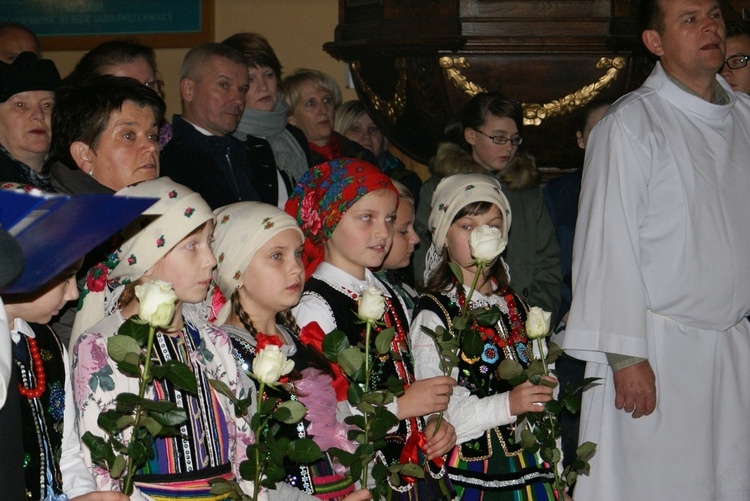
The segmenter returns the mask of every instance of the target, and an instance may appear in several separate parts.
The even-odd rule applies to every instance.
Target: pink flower
[[[303,229],[309,230],[312,235],[317,235],[322,226],[322,222],[316,208],[316,204],[314,202],[315,192],[310,192],[305,197],[302,202],[301,217],[303,221]]]

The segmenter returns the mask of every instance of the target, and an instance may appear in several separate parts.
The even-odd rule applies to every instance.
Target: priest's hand
[[[644,361],[614,372],[614,382],[616,393],[615,405],[617,409],[623,409],[628,413],[632,413],[632,418],[638,418],[645,415],[650,415],[656,408],[656,393],[655,376],[648,362]]]

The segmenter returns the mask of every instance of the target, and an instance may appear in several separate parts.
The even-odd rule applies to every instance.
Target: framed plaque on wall
[[[214,0],[131,0],[124,2],[120,0],[71,0],[61,1],[39,0],[0,0],[0,22],[16,22],[27,26],[41,38],[45,50],[87,50],[104,41],[121,38],[137,37],[138,41],[156,48],[165,47],[190,47],[213,40]]]

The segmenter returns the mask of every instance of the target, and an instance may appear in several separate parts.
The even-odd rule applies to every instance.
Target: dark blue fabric
[[[254,187],[254,179],[245,144],[232,136],[206,136],[178,115],[174,115],[172,124],[173,138],[160,153],[161,176],[167,176],[200,194],[212,209],[240,201],[259,201],[260,197]]]
[[[562,289],[562,301],[557,317],[552,325],[556,325],[570,308],[572,293],[572,252],[576,221],[578,213],[578,203],[581,187],[582,169],[577,170],[548,182],[543,191],[544,199],[555,230],[555,234],[561,251],[561,268],[563,280]]]

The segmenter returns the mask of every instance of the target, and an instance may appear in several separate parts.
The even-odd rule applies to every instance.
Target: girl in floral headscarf
[[[553,475],[537,455],[526,453],[514,441],[514,425],[518,414],[544,411],[543,403],[551,399],[552,388],[527,382],[514,388],[496,373],[501,361],[507,358],[525,365],[529,364],[529,350],[525,330],[525,323],[528,305],[509,288],[505,264],[498,256],[483,272],[470,299],[470,308],[497,306],[502,314],[495,327],[481,330],[485,347],[480,357],[469,357],[461,352],[459,366],[452,372],[459,380],[445,415],[456,424],[457,444],[449,456],[447,470],[460,499],[466,501],[511,501],[554,500],[551,485]],[[469,238],[474,228],[486,225],[502,230],[497,249],[504,247],[510,227],[511,215],[508,202],[497,179],[484,174],[458,174],[442,179],[434,194],[429,218],[432,240],[425,278],[429,293],[422,295],[415,308],[412,338],[417,378],[429,378],[441,373],[439,352],[433,340],[424,329],[449,328],[465,300],[477,270],[470,252]],[[462,270],[463,284],[455,278],[450,265],[457,266]]]
[[[209,383],[212,378],[223,381],[239,399],[245,396],[238,383],[238,372],[226,334],[208,324],[207,309],[203,305],[216,261],[208,244],[215,222],[211,210],[199,195],[167,178],[161,178],[122,189],[115,196],[153,197],[158,200],[126,234],[124,242],[106,263],[92,270],[87,291],[77,324],[85,329],[73,346],[72,379],[80,433],[104,434],[97,422],[99,415],[115,406],[117,394],[126,392],[138,394],[139,379],[125,376],[107,353],[107,343],[127,318],[138,312],[139,302],[134,293],[135,284],[159,279],[171,283],[177,298],[174,317],[167,328],[157,329],[154,340],[153,364],[163,365],[172,360],[182,362],[192,369],[197,383],[197,394],[189,393],[167,380],[156,379],[146,388],[145,399],[169,399],[187,411],[188,421],[180,427],[181,435],[155,438],[151,458],[135,475],[135,490],[130,499],[224,499],[210,496],[208,480],[217,477],[232,478],[239,475],[239,465],[252,438],[248,425],[242,419],[235,419],[234,406],[228,398],[215,392]],[[84,455],[101,490],[119,490],[120,482],[110,477],[109,472],[92,464],[90,452],[86,449]],[[131,435],[126,431],[121,441],[127,445]]]
[[[245,371],[251,370],[259,352],[269,345],[275,345],[295,364],[286,384],[273,388],[266,385],[263,398],[279,398],[283,401],[298,400],[308,407],[304,421],[294,424],[280,424],[279,435],[292,440],[310,435],[323,451],[333,446],[353,452],[357,445],[347,440],[348,426],[338,423],[332,409],[337,403],[335,387],[346,395],[347,385],[343,376],[335,375],[321,353],[306,346],[300,341],[300,331],[290,309],[298,303],[304,284],[304,269],[302,263],[303,234],[295,220],[277,207],[257,202],[241,202],[218,209],[216,213],[217,222],[212,247],[218,261],[215,277],[216,287],[227,300],[218,312],[216,321],[229,335],[238,365]],[[327,459],[306,463],[296,463],[288,459],[285,463],[286,479],[268,492],[269,499],[305,501],[319,499],[354,501],[371,497],[367,491],[354,492],[353,482],[343,467],[333,469]],[[252,378],[242,377],[247,388],[255,388]],[[211,300],[215,309],[218,301]],[[305,340],[307,330],[301,337]]]
[[[425,437],[424,452],[431,460],[450,450],[454,441],[453,427],[445,421],[439,430],[435,430],[437,415],[425,422],[422,417],[445,409],[455,380],[441,376],[415,384],[408,338],[409,318],[406,306],[395,291],[375,277],[369,268],[379,268],[392,243],[398,194],[389,178],[376,167],[364,161],[346,158],[323,163],[313,168],[301,179],[285,209],[296,218],[306,236],[303,259],[310,275],[299,305],[294,311],[300,326],[316,321],[326,333],[338,328],[346,333],[350,344],[355,346],[364,340],[364,326],[357,323],[356,311],[361,292],[369,287],[376,287],[385,299],[384,325],[395,329],[390,355],[374,358],[372,372],[378,374],[375,389],[386,389],[389,376],[402,380],[405,391],[388,409],[401,420],[386,438],[388,445],[376,453],[376,461],[387,466],[400,462],[402,452],[420,437]],[[431,467],[424,473],[429,482],[402,482],[400,487],[387,482],[395,498],[437,500],[444,497],[436,481],[444,478],[444,471]],[[338,407],[344,414],[357,412],[342,401]]]

